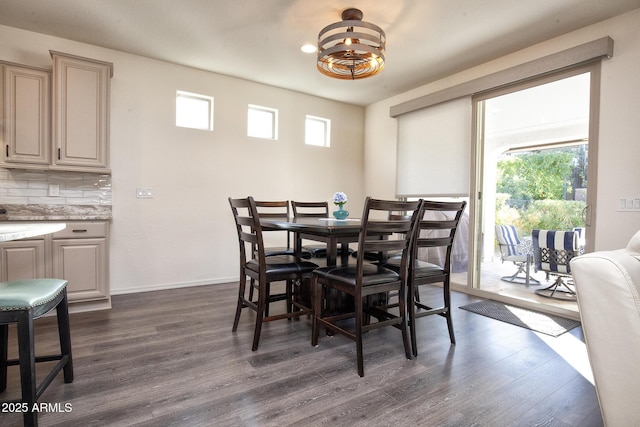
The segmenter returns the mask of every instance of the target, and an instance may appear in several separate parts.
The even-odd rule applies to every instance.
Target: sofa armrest
[[[616,251],[596,252],[574,258],[571,262],[571,269],[576,289],[586,344],[601,409],[605,424],[613,426],[640,425],[640,331],[640,261],[626,249]]]

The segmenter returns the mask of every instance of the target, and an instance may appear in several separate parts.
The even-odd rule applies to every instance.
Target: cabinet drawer
[[[106,237],[108,232],[108,223],[104,222],[82,222],[76,223],[72,222],[68,222],[65,229],[53,234],[53,239],[87,238],[102,237]]]

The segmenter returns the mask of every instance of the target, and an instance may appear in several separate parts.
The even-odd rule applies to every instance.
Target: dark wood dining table
[[[331,266],[338,265],[337,248],[341,244],[340,259],[341,265],[347,265],[349,261],[349,254],[348,247],[349,243],[358,242],[361,226],[361,219],[354,219],[338,220],[331,218],[303,217],[294,218],[278,217],[268,217],[259,219],[262,228],[269,231],[278,230],[288,231],[294,233],[294,250],[299,257],[302,250],[302,239],[325,242],[327,246],[326,265]],[[326,309],[335,312],[349,312],[354,310],[354,302],[351,296],[332,290],[326,297]],[[379,234],[381,239],[388,237],[388,234]]]
[[[348,244],[358,241],[361,224],[360,219],[354,219],[338,220],[331,218],[301,217],[297,218],[286,218],[263,218],[259,221],[264,230],[283,230],[291,232],[295,234],[294,245],[294,249],[299,256],[301,254],[302,246],[302,239],[318,241],[326,243],[327,247],[326,261],[327,265],[337,265],[338,244],[341,244],[341,262],[347,264],[349,255],[348,250]]]

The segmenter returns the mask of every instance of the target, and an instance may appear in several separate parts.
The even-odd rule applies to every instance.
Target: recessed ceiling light
[[[315,53],[317,49],[317,46],[313,44],[306,44],[300,47],[301,51],[305,53]]]

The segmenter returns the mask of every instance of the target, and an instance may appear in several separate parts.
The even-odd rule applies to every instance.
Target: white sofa
[[[588,355],[594,376],[597,393],[605,425],[613,427],[626,426],[640,426],[640,231],[633,236],[625,249],[589,253],[573,259],[570,265],[576,289]]]

